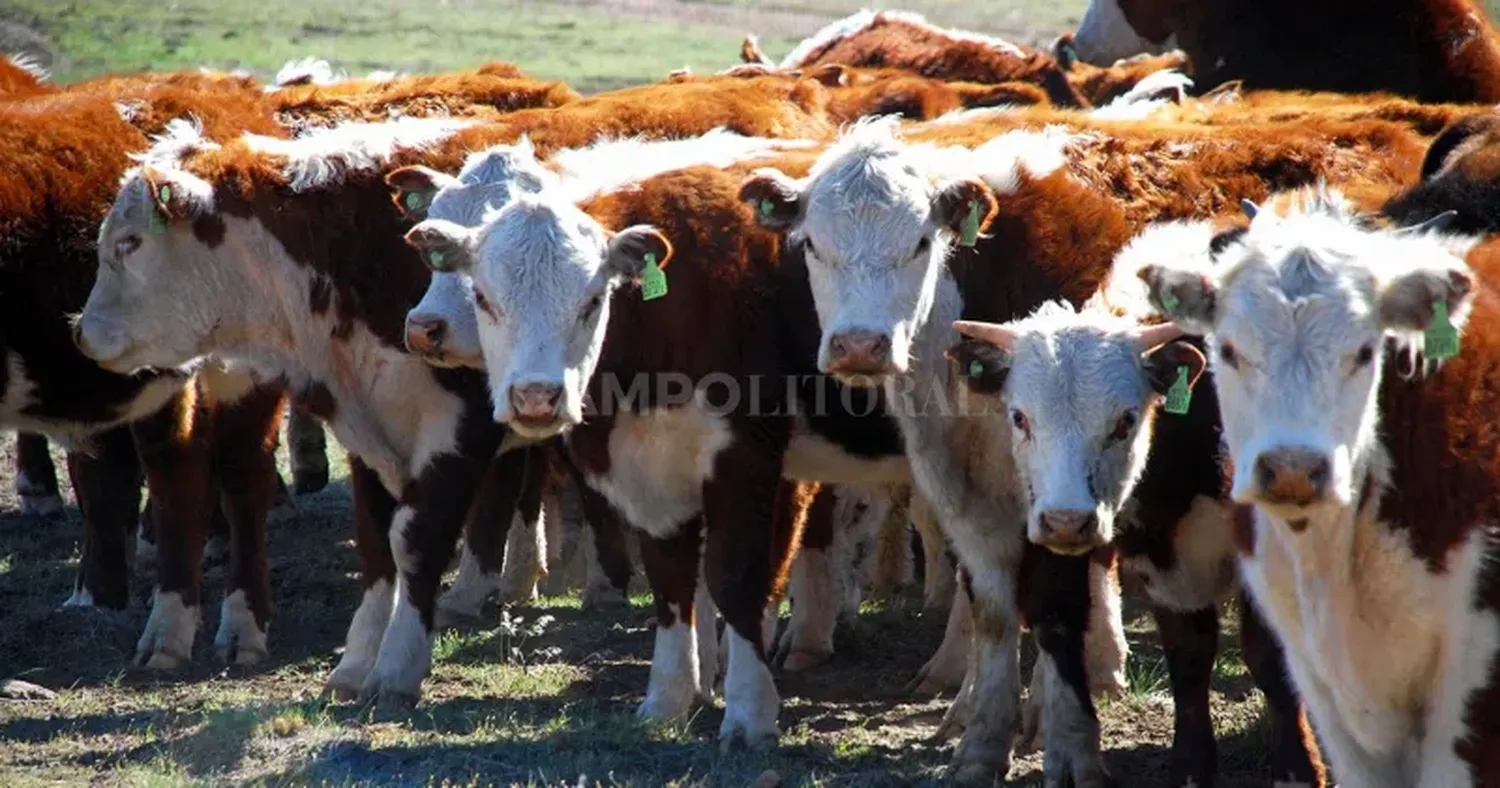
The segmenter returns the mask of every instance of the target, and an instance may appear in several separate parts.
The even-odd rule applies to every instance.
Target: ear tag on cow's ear
[[[668,285],[664,271],[658,265],[655,253],[646,253],[645,258],[646,266],[641,278],[641,286],[642,300],[647,301],[656,299],[665,296],[668,291]]]
[[[416,211],[423,207],[427,201],[427,197],[426,193],[413,191],[406,194],[404,201],[406,208],[410,211]]]
[[[968,368],[968,374],[970,378],[978,379],[982,376],[984,369],[982,362],[978,358],[970,361]]]
[[[971,200],[969,204],[969,210],[961,225],[960,243],[967,247],[973,247],[977,242],[979,233],[980,207],[978,200]]]
[[[167,232],[167,226],[159,208],[153,205],[149,213],[148,228],[150,232],[159,234]]]
[[[1189,382],[1189,368],[1184,365],[1179,365],[1176,370],[1176,378],[1169,388],[1165,398],[1164,411],[1170,414],[1177,415],[1186,414],[1190,407],[1192,394]]]
[[[440,250],[436,249],[428,250],[427,257],[429,267],[435,270],[439,270],[445,259],[445,254]]]
[[[1180,299],[1170,291],[1163,291],[1159,298],[1160,304],[1164,312],[1169,315],[1176,310],[1180,303]]]
[[[1460,342],[1458,332],[1450,320],[1448,303],[1444,300],[1434,301],[1434,310],[1432,319],[1424,332],[1424,353],[1430,359],[1440,361],[1456,356],[1459,351]]]
[[[763,198],[759,204],[759,209],[762,216],[769,218],[774,214],[775,208],[775,204],[770,198]]]

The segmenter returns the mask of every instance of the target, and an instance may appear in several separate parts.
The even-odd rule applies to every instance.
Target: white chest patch
[[[800,414],[786,455],[783,476],[792,480],[847,484],[909,484],[911,477],[910,468],[904,454],[867,458],[852,455],[834,443],[808,429],[804,418]]]
[[[609,437],[610,470],[604,475],[589,474],[589,482],[623,514],[631,524],[659,539],[674,535],[681,524],[700,513],[702,506],[702,484],[712,478],[716,456],[731,444],[732,436],[727,420],[695,404],[679,408],[655,409],[639,414],[620,414]]]
[[[1143,578],[1147,595],[1158,605],[1181,612],[1197,611],[1221,603],[1234,591],[1236,584],[1235,564],[1236,552],[1232,538],[1232,514],[1229,506],[1210,497],[1196,496],[1189,510],[1176,524],[1174,538],[1175,566],[1165,572],[1144,556],[1125,556],[1121,568]]]
[[[24,359],[16,352],[7,352],[5,358],[8,373],[4,392],[0,392],[0,427],[43,434],[65,451],[78,451],[86,449],[89,438],[103,429],[134,421],[156,412],[185,385],[185,379],[170,377],[158,378],[142,388],[135,398],[125,403],[103,422],[91,423],[71,422],[37,418],[23,412],[37,404],[36,383],[28,377]]]

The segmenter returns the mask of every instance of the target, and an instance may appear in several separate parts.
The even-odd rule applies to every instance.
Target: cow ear
[[[673,247],[664,234],[654,227],[647,225],[636,225],[620,231],[611,238],[606,249],[605,268],[615,276],[640,282],[649,267],[664,268],[673,255]]]
[[[778,170],[763,167],[744,182],[739,193],[739,199],[749,204],[754,212],[757,222],[764,228],[778,232],[789,230],[800,220],[802,214],[801,187],[798,182]]]
[[[817,67],[813,72],[811,77],[827,87],[844,87],[850,83],[850,75],[846,66],[836,63],[828,63]]]
[[[393,191],[392,199],[401,214],[409,218],[419,220],[425,217],[427,211],[437,193],[444,187],[459,183],[456,178],[421,165],[397,168],[384,178]]]
[[[1151,263],[1139,269],[1137,275],[1146,285],[1149,300],[1152,306],[1189,333],[1202,335],[1210,332],[1215,319],[1218,286],[1206,275],[1196,270]]]
[[[1184,385],[1190,390],[1198,381],[1206,365],[1206,358],[1199,349],[1187,341],[1175,340],[1144,351],[1142,355],[1143,373],[1152,389],[1166,397],[1174,385]],[[1178,383],[1180,378],[1184,384]]]
[[[1066,72],[1071,70],[1079,59],[1072,33],[1064,33],[1055,42],[1053,50],[1054,57],[1060,69]]]
[[[946,351],[945,355],[954,365],[954,375],[961,379],[966,387],[974,393],[993,396],[998,394],[1004,387],[1011,365],[1011,356],[998,346],[981,340],[965,338]]]
[[[933,200],[932,210],[935,221],[942,227],[954,233],[961,245],[973,247],[977,242],[980,234],[986,231],[998,213],[998,204],[991,188],[977,179],[957,179],[940,184]]]
[[[474,240],[477,236],[477,231],[445,220],[429,219],[417,224],[406,233],[405,241],[416,250],[423,260],[433,271],[442,273],[471,271],[474,263]]]
[[[153,210],[152,221],[153,226],[158,223],[169,224],[175,221],[194,218],[194,210],[188,186],[164,171],[148,167],[142,170],[142,177],[147,189]]]
[[[1379,295],[1379,314],[1383,327],[1390,329],[1413,331],[1429,330],[1440,309],[1445,313],[1441,317],[1445,321],[1461,310],[1473,293],[1473,275],[1463,268],[1433,266],[1420,268],[1397,277],[1384,284]]]

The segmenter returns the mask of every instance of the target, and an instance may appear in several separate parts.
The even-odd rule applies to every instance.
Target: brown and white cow
[[[1255,214],[1248,227],[1218,238],[1209,231],[1138,268],[1153,304],[1183,327],[1206,335],[1232,476],[1240,575],[1285,651],[1288,668],[1337,777],[1346,785],[1487,785],[1497,780],[1495,703],[1500,649],[1500,586],[1490,568],[1499,556],[1492,535],[1500,516],[1500,437],[1493,428],[1500,361],[1500,306],[1493,289],[1500,276],[1494,243],[1437,230],[1447,213],[1417,227],[1395,230],[1374,226],[1335,190],[1309,188]]]
[[[1294,0],[1092,0],[1072,40],[1081,59],[1101,66],[1136,54],[1181,49],[1190,57],[1199,89],[1209,90],[1229,80],[1240,80],[1250,89],[1323,90],[1350,93],[1389,92],[1431,102],[1493,103],[1500,100],[1500,40],[1483,2],[1474,0],[1334,0],[1325,3]]]

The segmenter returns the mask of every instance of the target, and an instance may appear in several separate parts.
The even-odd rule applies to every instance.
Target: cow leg
[[[384,486],[376,472],[351,452],[348,456],[355,537],[361,565],[362,599],[352,619],[346,638],[344,654],[326,682],[326,689],[336,700],[354,700],[374,666],[391,614],[396,567],[387,534],[396,509],[396,500]]]
[[[1019,653],[1021,621],[1016,595],[1019,567],[994,557],[987,566],[969,566],[965,574],[974,632],[963,685],[939,728],[938,738],[961,728],[964,732],[953,757],[953,776],[959,783],[980,782],[988,786],[996,777],[1003,779],[1009,770],[1019,702]]]
[[[589,574],[583,595],[584,605],[589,608],[625,603],[628,599],[628,591],[632,569],[623,526],[619,515],[604,497],[581,482],[578,486],[581,507],[586,525],[591,533],[592,557],[588,570]]]
[[[440,596],[437,605],[443,619],[479,619],[484,604],[491,594],[501,590],[503,570],[509,559],[508,551],[511,533],[517,530],[510,519],[519,516],[515,488],[506,486],[503,475],[515,473],[514,465],[493,460],[489,463],[464,522],[464,541],[461,549],[458,574],[452,586]],[[539,475],[535,478],[528,472],[526,480],[527,486],[541,479]],[[533,510],[531,522],[535,522],[537,512]],[[497,523],[507,527],[496,528]]]
[[[497,454],[499,433],[493,441],[466,433],[459,438],[471,442],[462,453],[443,454],[428,462],[415,482],[409,483],[392,518],[388,536],[397,569],[392,612],[374,667],[360,691],[363,698],[405,706],[418,701],[422,682],[430,670],[432,638],[441,577],[452,558],[481,479],[491,473],[496,482],[495,517],[483,521],[502,530],[497,537],[501,542],[528,484],[541,484],[542,449],[530,447]],[[476,458],[490,458],[488,464]]]
[[[894,597],[899,590],[911,584],[914,579],[911,541],[909,536],[910,526],[909,488],[902,488],[886,485],[879,488],[879,493],[888,503],[882,520],[876,527],[874,557],[872,569],[873,576],[868,578],[871,599],[884,599]]]
[[[546,519],[549,514],[543,505],[542,496],[546,475],[543,460],[538,458],[538,467],[530,473],[530,479],[517,506],[514,516],[516,520],[511,526],[507,538],[499,591],[501,601],[507,604],[520,604],[536,598],[538,584],[548,574],[546,532]],[[560,510],[554,510],[551,516],[560,517]]]
[[[1268,629],[1250,598],[1241,591],[1238,603],[1242,654],[1250,673],[1265,696],[1272,723],[1272,762],[1273,784],[1277,788],[1322,788],[1327,785],[1326,771],[1312,730],[1301,702],[1288,676],[1280,643]]]
[[[791,617],[777,647],[776,660],[783,662],[783,668],[790,672],[805,670],[828,661],[834,654],[833,635],[841,600],[839,568],[833,548],[836,487],[826,484],[817,494],[808,512],[803,530],[801,547],[792,565],[788,587],[792,602]]]
[[[288,415],[287,432],[290,464],[293,476],[293,489],[297,495],[311,494],[322,490],[330,480],[326,448],[326,435],[321,421],[310,413],[300,409],[292,409]]]
[[[764,639],[767,610],[780,596],[808,506],[818,487],[782,482],[782,459],[789,435],[785,423],[757,423],[735,431],[734,441],[717,455],[711,479],[704,484],[704,512],[707,529],[704,571],[714,600],[726,623],[728,662],[724,684],[725,714],[720,730],[720,746],[726,748],[741,740],[751,748],[773,744],[780,737],[776,722],[780,701],[767,661],[769,643]]]
[[[67,466],[83,519],[83,533],[80,565],[73,592],[63,607],[102,607],[122,609],[128,604],[129,569],[126,562],[129,537],[140,505],[141,471],[135,443],[127,426],[106,431],[95,437],[92,453],[68,452]]]
[[[1214,662],[1218,652],[1219,618],[1217,606],[1189,613],[1181,613],[1153,605],[1153,610],[1169,672],[1174,704],[1174,727],[1171,786],[1179,787],[1192,786],[1206,788],[1215,784],[1217,775],[1217,752],[1210,711],[1210,692]]]
[[[157,542],[157,584],[150,616],[137,646],[136,662],[151,669],[173,669],[191,660],[193,643],[200,620],[202,566],[205,530],[214,511],[211,447],[214,413],[200,402],[199,384],[194,382],[177,394],[157,413],[132,425],[152,500]]]
[[[931,611],[941,610],[953,597],[954,567],[949,555],[946,538],[930,506],[914,487],[910,492],[909,507],[911,521],[921,540],[924,559],[924,608]]]
[[[1043,671],[1041,685],[1043,702],[1041,727],[1044,732],[1043,776],[1045,786],[1073,785],[1079,788],[1108,785],[1111,781],[1103,762],[1098,718],[1091,696],[1085,659],[1085,635],[1090,623],[1090,608],[1097,602],[1091,598],[1090,569],[1096,564],[1090,556],[1073,557],[1061,556],[1029,543],[1025,549],[1019,583],[1022,612],[1036,637],[1039,646],[1038,669]]]
[[[961,567],[957,572],[957,578],[960,582],[955,583],[953,599],[949,609],[943,639],[934,655],[927,661],[906,689],[911,692],[922,695],[933,695],[946,691],[961,688],[969,667],[969,654],[973,631],[973,622],[970,595],[965,586],[964,571]]]
[[[39,434],[18,431],[16,438],[16,464],[15,489],[19,497],[21,514],[50,519],[62,514],[64,506],[60,496],[55,466],[51,457],[47,438]]]
[[[214,470],[220,489],[220,510],[228,521],[230,550],[228,582],[214,643],[219,659],[241,665],[255,664],[268,656],[266,637],[272,611],[271,591],[267,558],[267,519],[276,478],[274,444],[287,396],[281,387],[257,386],[239,400],[221,406],[214,430]]]
[[[671,537],[657,538],[644,531],[638,532],[642,562],[653,593],[657,622],[648,688],[637,714],[642,718],[667,723],[681,722],[687,718],[703,690],[702,671],[712,672],[712,667],[700,664],[696,641],[696,622],[704,613],[695,609],[703,526],[701,518],[695,518],[680,526]],[[706,617],[712,622],[712,611]]]

